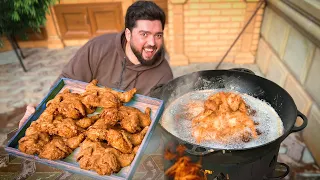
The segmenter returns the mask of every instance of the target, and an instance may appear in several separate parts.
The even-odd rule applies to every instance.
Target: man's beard
[[[161,46],[159,50],[156,52],[152,58],[153,59],[148,60],[144,59],[142,55],[142,53],[143,49],[141,52],[138,51],[132,43],[130,43],[130,46],[133,53],[134,53],[141,65],[149,66],[153,65],[157,58],[158,59],[161,55],[163,50],[163,46]],[[143,47],[146,48],[153,48],[153,49],[156,47],[147,46],[149,47]]]

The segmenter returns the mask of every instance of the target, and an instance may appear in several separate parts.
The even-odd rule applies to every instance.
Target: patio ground
[[[51,85],[59,74],[64,66],[78,49],[80,47],[67,47],[61,50],[56,50],[43,48],[23,49],[23,53],[27,58],[23,60],[28,72],[24,73],[15,55],[12,51],[0,53],[0,144],[4,144],[7,138],[7,134],[13,131],[18,127],[18,123],[25,111],[26,104],[36,104],[40,102],[43,97],[47,94]],[[279,156],[278,161],[287,163],[291,168],[291,174],[285,179],[320,179],[319,169],[303,141],[299,133],[293,133],[282,144]],[[43,169],[31,162],[26,162],[21,164],[21,160],[13,159],[9,158],[5,151],[1,147],[0,152],[0,179],[25,179],[28,177],[31,179],[43,178],[56,179],[78,179],[79,176],[52,168]],[[172,67],[175,78],[176,77],[195,71],[213,69],[216,67],[217,63],[205,63],[201,64],[193,64],[186,66]],[[223,63],[219,69],[228,69],[236,67],[241,67],[250,69],[260,76],[263,76],[256,64],[242,64]],[[152,156],[142,163],[147,165],[151,161],[155,161]],[[148,177],[153,173],[147,173],[143,179],[156,179],[156,177]],[[163,178],[163,176],[158,176],[158,178]]]

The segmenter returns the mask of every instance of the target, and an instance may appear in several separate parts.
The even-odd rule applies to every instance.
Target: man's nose
[[[154,36],[149,36],[148,41],[148,45],[153,46],[155,45],[155,40]]]

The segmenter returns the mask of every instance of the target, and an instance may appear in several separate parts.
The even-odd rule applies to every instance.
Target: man
[[[129,90],[133,88],[137,88],[137,93],[145,95],[149,95],[152,88],[166,83],[174,77],[170,67],[164,56],[163,37],[163,32],[165,24],[165,15],[162,9],[157,6],[154,2],[148,1],[137,1],[128,8],[125,18],[125,30],[118,34],[107,34],[92,39],[79,49],[75,55],[65,67],[56,82],[62,77],[89,82],[94,79],[97,79],[99,84],[109,87],[124,90]],[[28,106],[25,116],[22,119],[19,126],[21,126],[24,122],[34,111],[34,107]]]

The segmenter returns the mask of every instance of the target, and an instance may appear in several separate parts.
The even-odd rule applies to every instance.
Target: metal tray
[[[85,89],[85,87],[88,83],[83,82],[66,78],[61,78],[59,82],[53,87],[47,95],[37,107],[35,112],[23,125],[9,141],[7,145],[5,146],[5,150],[10,154],[51,166],[64,170],[92,177],[95,179],[132,179],[136,169],[152,135],[155,129],[160,117],[163,110],[164,105],[162,100],[157,99],[137,94],[133,98],[132,100],[124,105],[129,106],[135,107],[139,109],[144,112],[146,107],[151,107],[151,119],[152,121],[146,134],[135,157],[130,166],[123,168],[116,174],[102,176],[93,171],[85,170],[80,168],[76,160],[76,156],[80,148],[75,149],[74,152],[64,159],[60,160],[52,160],[42,159],[37,156],[33,155],[29,155],[22,152],[18,149],[18,142],[25,134],[26,129],[30,126],[31,122],[37,120],[41,113],[45,110],[47,102],[55,97],[58,93],[63,91],[66,88],[70,89],[72,93],[73,92],[82,93]]]

